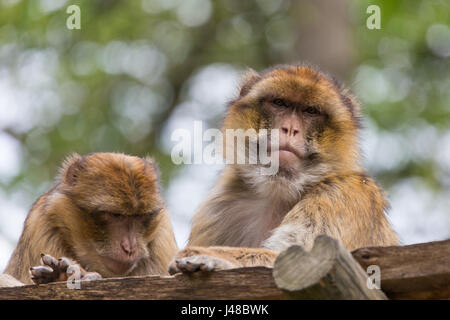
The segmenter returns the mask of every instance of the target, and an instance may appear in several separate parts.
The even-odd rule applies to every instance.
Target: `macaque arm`
[[[320,221],[316,221],[316,218],[314,214],[308,214],[311,212],[317,212],[319,206],[315,205],[313,201],[310,203],[312,211],[305,211],[305,202],[296,205],[289,211],[278,227],[273,230],[271,236],[263,242],[263,247],[272,250],[280,252],[293,245],[301,245],[307,250],[311,249],[313,245],[315,237],[322,233],[326,233],[321,224]]]
[[[384,213],[387,207],[387,203],[382,195],[380,190],[373,180],[359,173],[352,173],[346,175],[329,177],[317,185],[315,189],[289,211],[283,219],[279,227],[274,230],[269,238],[263,242],[263,247],[271,250],[282,251],[295,244],[303,246],[307,251],[312,248],[315,238],[321,234],[326,234],[341,241],[345,248],[350,251],[365,246],[377,246],[398,245],[398,239],[391,227]]]
[[[217,246],[215,247],[188,247],[180,251],[176,254],[175,259],[169,264],[169,273],[174,274],[180,272],[186,273],[200,271],[216,271],[243,267],[260,266],[272,267],[278,254],[277,252],[265,249],[255,248],[222,247]]]

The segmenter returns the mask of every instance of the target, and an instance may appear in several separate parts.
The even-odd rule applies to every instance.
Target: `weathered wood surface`
[[[353,256],[361,265],[365,269],[370,265],[379,265],[381,272],[381,288],[387,295],[391,299],[450,299],[450,239],[448,240],[404,246],[380,247],[372,247],[362,248],[352,252]]]
[[[45,285],[32,285],[10,288],[0,288],[0,299],[282,299],[287,296],[277,287],[273,277],[271,268],[253,267],[202,274],[186,275],[177,275],[173,277],[162,277],[154,276],[108,279],[82,283],[82,290],[72,290],[67,288],[66,283],[56,283]],[[397,247],[376,247],[362,248],[352,252],[353,257],[357,260],[365,271],[369,265],[379,265],[381,272],[381,287],[384,293],[391,299],[450,299],[450,240]],[[300,277],[307,278],[309,274],[305,274]],[[316,272],[313,267],[311,272]]]
[[[351,255],[337,240],[325,235],[316,238],[313,247],[311,251],[306,251],[300,246],[292,246],[286,250],[280,253],[275,262],[273,274],[275,282],[279,288],[283,289],[287,296],[293,299],[321,299],[342,300],[346,299],[357,300],[382,300],[387,299],[385,295],[381,290],[375,289],[369,289],[367,283],[367,274],[358,263]]]
[[[198,273],[190,275],[180,275],[163,277],[155,276],[104,279],[95,281],[82,282],[80,290],[68,289],[65,282],[54,283],[43,285],[29,285],[20,287],[0,289],[0,299],[133,299],[225,299],[230,300],[253,299],[281,299],[285,298],[280,289],[275,285],[272,275],[272,269],[263,267],[253,267],[251,268],[228,270],[209,273]]]

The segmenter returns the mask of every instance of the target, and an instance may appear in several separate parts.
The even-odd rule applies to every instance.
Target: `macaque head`
[[[60,174],[60,189],[63,196],[69,199],[69,205],[73,207],[62,216],[63,227],[68,229],[69,239],[73,241],[73,245],[81,257],[75,257],[89,268],[98,272],[104,276],[125,275],[135,268],[138,263],[149,254],[147,246],[152,240],[158,225],[164,206],[159,190],[157,169],[151,160],[121,154],[109,153],[95,153],[83,157],[76,155],[69,157],[65,162]]]
[[[357,139],[357,133],[359,126],[359,106],[355,99],[331,77],[311,67],[301,65],[297,66],[282,66],[260,73],[251,70],[245,75],[238,98],[231,102],[224,123],[224,129],[254,129],[258,132],[262,129],[277,129],[279,134],[279,147],[267,150],[279,158],[279,171],[277,175],[294,179],[300,179],[306,175],[312,176],[322,174],[328,170],[335,170],[339,168],[351,168],[357,165],[359,153]]]

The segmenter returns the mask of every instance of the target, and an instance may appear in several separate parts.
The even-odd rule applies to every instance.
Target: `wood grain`
[[[369,289],[367,283],[367,275],[358,263],[342,245],[337,240],[325,235],[316,237],[314,246],[310,252],[305,251],[301,246],[292,246],[281,253],[276,259],[273,273],[276,284],[292,299],[308,299],[312,300],[319,299],[342,300],[382,300],[387,298],[381,290],[375,289]]]
[[[351,253],[359,263],[365,269],[370,265],[379,265],[381,272],[381,288],[387,295],[390,299],[450,299],[450,240],[446,240],[405,246],[377,247],[370,247],[358,249]]]
[[[254,299],[281,299],[285,298],[281,290],[277,288],[272,277],[272,269],[263,267],[252,267],[239,269],[227,270],[209,273],[198,273],[190,275],[181,274],[163,277],[155,276],[116,278],[82,282],[80,290],[68,289],[65,282],[54,283],[42,285],[29,285],[20,287],[0,289],[0,299],[132,299],[181,299],[185,300],[198,299],[225,299],[229,300]]]
[[[323,299],[340,298],[372,298],[358,294],[358,286],[363,286],[363,279],[358,275],[370,265],[378,265],[381,271],[381,288],[389,299],[450,299],[450,240],[439,241],[405,246],[360,248],[351,253],[354,259],[360,263],[359,271],[349,259],[350,253],[342,248],[337,248],[335,243],[326,241],[319,245],[321,255],[313,256],[306,255],[301,247],[295,246],[289,249],[280,257],[288,261],[282,272],[287,278],[281,288],[297,292],[301,282],[310,288],[321,274],[329,274],[318,283],[329,287],[325,290],[316,287],[317,292],[309,293],[301,298],[311,298],[308,294],[312,294],[317,298]],[[288,297],[275,283],[272,272],[278,277],[276,269],[261,267],[245,268],[208,273],[203,273],[162,277],[154,276],[106,279],[82,283],[81,291],[68,289],[65,282],[42,285],[29,285],[20,287],[0,288],[0,299],[209,299],[225,299],[229,300],[250,299],[283,299]],[[347,294],[342,286],[346,283],[355,287]],[[331,292],[333,286],[342,293]],[[299,263],[298,258],[305,260]]]

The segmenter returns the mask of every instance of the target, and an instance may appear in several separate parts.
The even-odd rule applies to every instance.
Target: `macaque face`
[[[104,276],[124,275],[131,271],[140,260],[148,256],[147,246],[152,239],[159,220],[159,214],[164,207],[163,201],[160,196],[157,173],[151,162],[135,157],[113,154],[94,154],[79,159],[67,168],[63,181],[66,186],[66,193],[78,209],[79,214],[73,227],[79,229],[75,234],[80,235],[77,245],[83,246],[88,256],[80,258],[84,264],[99,272]]]
[[[298,172],[304,172],[317,167],[322,163],[330,164],[344,162],[343,155],[352,154],[348,149],[356,146],[357,117],[357,111],[350,100],[332,78],[310,68],[300,67],[285,67],[261,74],[254,74],[242,88],[240,97],[231,104],[224,126],[228,126],[259,129],[279,129],[279,150],[270,150],[278,155],[281,174],[294,175]]]
[[[91,212],[89,215],[90,225],[95,225],[96,232],[92,233],[91,242],[100,260],[109,271],[117,275],[122,275],[126,274],[133,269],[140,260],[148,256],[147,245],[151,236],[152,228],[151,224],[153,219],[158,215],[158,211],[152,213],[131,215],[107,212]]]
[[[261,107],[264,111],[262,112],[268,117],[271,129],[279,129],[279,145],[278,150],[270,150],[278,156],[281,169],[291,170],[300,169],[300,165],[308,161],[312,161],[317,153],[312,142],[322,131],[327,119],[327,115],[317,106],[302,105],[298,102],[289,100],[282,98],[269,98],[261,101]]]

